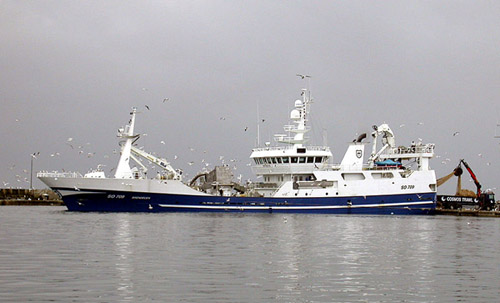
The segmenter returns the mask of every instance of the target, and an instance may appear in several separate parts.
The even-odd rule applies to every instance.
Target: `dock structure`
[[[465,216],[486,217],[496,217],[500,218],[500,211],[496,210],[491,211],[472,209],[450,209],[436,208],[434,214],[437,215],[459,216]]]
[[[56,193],[50,190],[46,189],[42,190],[30,189],[2,188],[4,189],[0,189],[0,205],[7,205],[11,206],[15,205],[22,206],[62,206],[65,204],[63,202]]]

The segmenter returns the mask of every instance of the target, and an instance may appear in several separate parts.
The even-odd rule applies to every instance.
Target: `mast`
[[[295,100],[295,109],[292,110],[290,114],[290,119],[296,124],[286,125],[283,127],[286,132],[296,133],[292,136],[280,135],[275,135],[275,140],[280,143],[292,144],[295,147],[302,147],[307,141],[305,135],[310,129],[307,125],[308,117],[310,109],[310,103],[312,103],[312,99],[310,97],[310,92],[306,89],[302,89],[301,96],[302,94],[302,100]]]
[[[129,179],[133,177],[132,171],[129,162],[131,157],[131,153],[132,141],[139,136],[134,134],[134,130],[135,120],[137,110],[134,106],[131,113],[131,118],[128,125],[124,128],[119,128],[117,136],[120,138],[125,139],[125,143],[121,142],[122,149],[121,154],[115,174],[115,178]]]

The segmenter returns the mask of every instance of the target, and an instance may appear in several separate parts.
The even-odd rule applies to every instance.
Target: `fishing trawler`
[[[412,215],[432,213],[435,207],[436,193],[436,173],[429,167],[429,161],[434,155],[434,144],[413,143],[409,146],[396,146],[394,133],[386,123],[373,127],[371,152],[365,153],[365,133],[350,143],[341,162],[332,165],[332,153],[327,146],[308,146],[306,134],[310,129],[308,123],[312,99],[309,91],[303,88],[300,100],[296,100],[290,115],[291,124],[283,126],[286,134],[275,134],[276,147],[267,142],[264,147],[253,148],[250,156],[253,172],[263,181],[244,184],[234,183],[232,170],[227,166],[216,166],[212,171],[202,172],[188,182],[184,182],[181,171],[174,169],[166,159],[157,157],[137,147],[136,142],[140,136],[134,132],[137,110],[132,109],[129,124],[119,130],[121,153],[114,177],[107,177],[100,168],[83,175],[77,173],[39,172],[36,177],[59,194],[70,211],[129,212],[243,212],[298,213],[367,214],[403,214]],[[147,178],[145,174],[146,168],[139,158],[145,159],[159,167],[163,171],[154,178]],[[130,160],[138,165],[132,166]],[[379,141],[383,144],[378,148]]]

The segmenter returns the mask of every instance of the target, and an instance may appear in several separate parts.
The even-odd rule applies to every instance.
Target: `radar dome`
[[[299,111],[296,109],[295,109],[291,111],[290,115],[290,119],[295,120],[299,120],[300,118],[300,111]]]
[[[298,108],[303,106],[303,102],[300,100],[296,100],[295,103],[295,107]]]

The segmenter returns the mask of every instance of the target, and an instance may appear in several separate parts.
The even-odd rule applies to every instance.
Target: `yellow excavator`
[[[457,167],[449,174],[437,180],[437,185],[438,187],[454,176],[458,177],[456,194],[454,196],[442,195],[437,195],[437,201],[438,207],[449,209],[457,209],[461,208],[465,205],[472,206],[475,208],[482,210],[493,210],[495,207],[495,200],[494,193],[490,191],[484,192],[481,191],[481,185],[476,176],[468,164],[464,159],[461,159]],[[476,192],[461,188],[461,176],[463,173],[462,165],[465,166],[476,186],[477,190]]]

